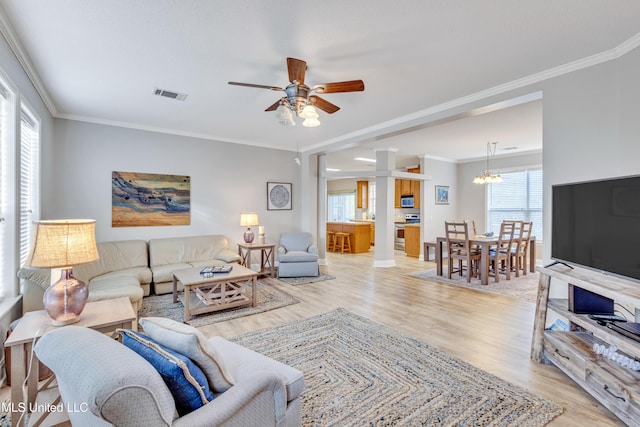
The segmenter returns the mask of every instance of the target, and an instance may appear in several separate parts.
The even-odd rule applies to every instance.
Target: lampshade
[[[240,220],[240,225],[249,227],[259,225],[258,214],[255,212],[252,212],[248,213],[241,213]]]
[[[44,220],[35,222],[36,227],[34,241],[28,258],[25,265],[30,267],[53,268],[69,267],[94,261],[98,259],[98,253],[95,238],[95,220],[79,219],[77,220]]]
[[[88,298],[89,291],[87,285],[73,276],[72,271],[73,266],[98,260],[98,253],[95,238],[95,220],[49,220],[35,222],[36,227],[33,245],[25,265],[31,267],[54,268],[62,268],[60,279],[45,290],[43,301],[44,307],[54,326],[64,325],[77,322]]]
[[[254,239],[254,234],[250,227],[255,226],[259,224],[258,218],[258,214],[255,212],[251,212],[249,213],[241,213],[240,222],[241,227],[242,226],[248,227],[243,236],[246,243],[252,243]]]

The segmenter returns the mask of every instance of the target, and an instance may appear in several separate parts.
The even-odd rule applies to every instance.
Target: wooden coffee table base
[[[234,265],[232,271],[228,273],[218,273],[211,275],[200,275],[200,268],[178,270],[173,273],[173,297],[174,304],[179,299],[185,306],[184,323],[188,323],[192,315],[207,313],[230,308],[249,305],[255,306],[257,301],[257,273],[240,265]],[[179,281],[183,284],[184,291],[179,295],[176,287]],[[252,292],[251,298],[246,297],[246,292],[250,285]]]

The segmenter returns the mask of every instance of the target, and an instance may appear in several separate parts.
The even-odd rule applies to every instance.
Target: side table
[[[241,257],[240,264],[245,267],[251,269],[251,252],[259,250],[261,254],[260,270],[258,271],[258,275],[275,277],[275,244],[263,243],[238,243],[238,253]]]
[[[11,359],[11,418],[12,426],[17,426],[23,412],[28,413],[35,405],[36,397],[39,391],[38,386],[38,362],[35,352],[32,356],[32,347],[35,339],[40,337],[50,330],[65,326],[53,326],[50,319],[44,310],[40,310],[26,313],[7,339],[4,345],[10,349]],[[118,328],[130,329],[137,318],[128,297],[123,298],[111,299],[87,303],[81,315],[80,320],[72,325],[91,328],[104,333],[111,332]],[[49,413],[40,414],[41,418],[35,422],[31,420],[30,424],[39,424]],[[26,400],[23,400],[22,385],[26,377]],[[48,386],[54,377],[43,384],[43,388]],[[54,406],[59,403],[59,398],[53,402]],[[23,416],[22,422],[26,421]]]

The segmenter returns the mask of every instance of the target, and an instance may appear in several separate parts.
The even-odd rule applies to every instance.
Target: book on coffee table
[[[199,272],[202,274],[226,273],[230,272],[233,266],[229,265],[225,265],[223,266],[209,266],[204,268]]]

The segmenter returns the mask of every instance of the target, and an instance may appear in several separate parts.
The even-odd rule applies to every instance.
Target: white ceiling
[[[518,146],[518,152],[542,149],[541,100],[481,115],[474,115],[435,126],[398,131],[403,125],[460,99],[521,80],[534,79],[536,74],[561,69],[576,61],[637,46],[640,39],[640,1],[636,0],[407,0],[396,2],[384,0],[317,1],[291,0],[266,1],[262,0],[0,0],[13,34],[23,48],[34,82],[54,116],[290,150],[309,150],[358,143],[369,158],[375,145],[398,146],[400,156],[425,155],[457,161],[482,158],[486,153],[486,141],[500,141],[498,149]],[[322,125],[316,128],[286,127],[277,124],[274,112],[263,112],[283,94],[267,90],[226,85],[228,80],[284,87],[288,84],[285,57],[294,57],[308,61],[306,84],[362,79],[365,83],[365,92],[327,94],[322,97],[342,108],[333,115],[320,112]],[[351,149],[328,155],[328,166],[354,170],[342,159],[350,159],[357,150]],[[152,95],[155,87],[188,94],[183,102]],[[398,137],[384,139],[391,131]]]

